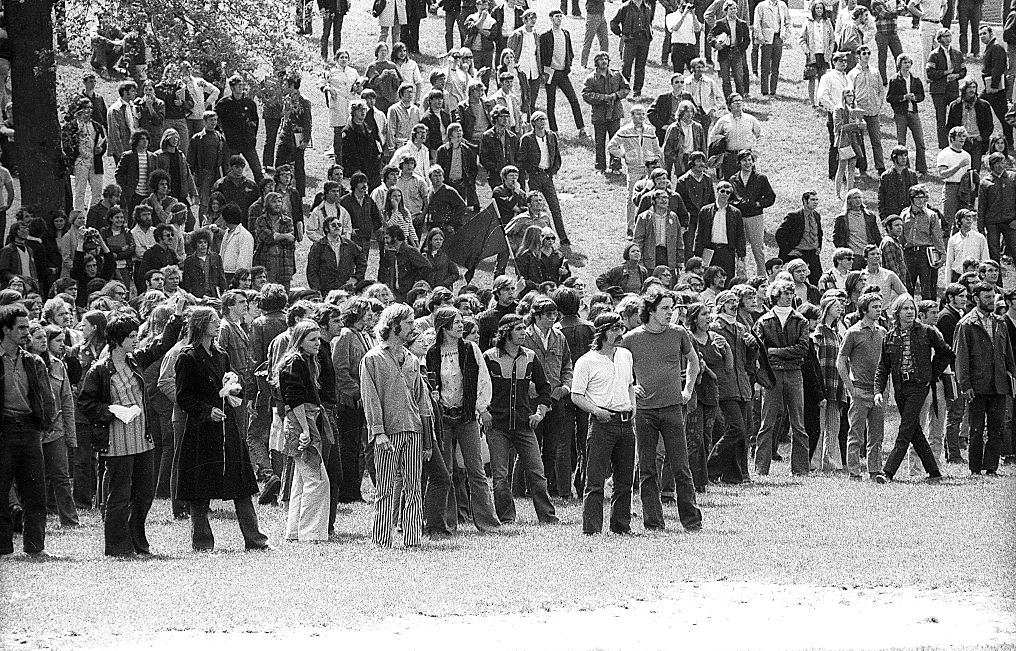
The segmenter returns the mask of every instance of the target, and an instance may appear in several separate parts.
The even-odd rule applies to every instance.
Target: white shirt
[[[711,237],[712,244],[729,244],[728,240],[726,226],[726,208],[720,208],[718,205],[713,218]]]
[[[835,70],[829,70],[824,74],[820,80],[816,96],[819,103],[823,108],[830,112],[834,111],[842,106],[842,95],[844,90],[848,88],[854,88],[851,81],[846,73]]]
[[[142,229],[140,225],[136,224],[130,231],[135,244],[135,251],[136,255],[139,259],[143,257],[146,251],[155,245],[154,228]]]
[[[972,228],[965,236],[962,232],[957,232],[950,237],[947,244],[946,263],[946,268],[962,275],[963,261],[970,258],[980,261],[989,259],[989,254],[986,236]]]
[[[191,94],[194,101],[194,105],[188,118],[196,120],[202,119],[207,106],[213,106],[221,93],[217,87],[200,77],[191,76],[183,78],[183,82],[187,89]],[[206,99],[205,91],[209,92]]]
[[[545,170],[549,170],[551,166],[551,163],[549,151],[549,147],[547,143],[547,136],[545,131],[543,137],[539,136],[534,133],[534,136],[538,144],[540,151],[540,160],[539,167]]]
[[[237,269],[250,268],[252,262],[255,242],[253,236],[243,225],[239,223],[233,231],[228,230],[224,233],[220,249],[220,256],[222,260],[224,273],[235,273]]]
[[[630,389],[633,384],[633,359],[630,351],[617,346],[612,360],[598,351],[589,351],[582,355],[575,363],[571,388],[572,393],[581,394],[585,396],[598,407],[614,411],[630,411],[632,407]]]
[[[416,173],[423,175],[425,174],[430,165],[429,151],[425,144],[421,143],[419,147],[410,140],[395,151],[392,157],[391,161],[399,161],[405,154],[411,156],[416,162]]]
[[[529,31],[523,30],[522,35],[522,44],[518,64],[518,72],[527,79],[531,80],[537,78],[540,74],[537,62],[537,39],[535,31]]]
[[[954,174],[948,177],[943,177],[943,182],[960,182],[965,174],[970,170],[971,164],[971,158],[969,153],[963,150],[957,152],[950,146],[940,151],[937,157],[937,163],[942,173],[946,169],[951,168],[959,163],[960,167]]]

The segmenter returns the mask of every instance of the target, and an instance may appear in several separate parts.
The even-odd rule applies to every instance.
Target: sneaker
[[[874,475],[874,479],[875,483],[880,484],[886,484],[890,482],[891,478],[886,475],[882,473],[877,473],[879,474]]]
[[[859,481],[857,482],[863,481],[863,477],[859,475],[855,475],[851,474],[848,478],[852,481]]]

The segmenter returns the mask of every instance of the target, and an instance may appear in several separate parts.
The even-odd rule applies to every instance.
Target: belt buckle
[[[622,412],[618,414],[621,423],[629,422],[632,418],[632,414],[631,410],[626,412]]]
[[[911,381],[912,377],[912,372],[905,372],[901,371],[901,379],[904,381]]]

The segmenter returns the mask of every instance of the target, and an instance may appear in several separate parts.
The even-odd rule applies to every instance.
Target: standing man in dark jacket
[[[238,74],[229,78],[228,86],[229,92],[217,102],[215,110],[218,115],[219,125],[226,140],[227,150],[225,157],[227,161],[235,154],[242,155],[252,170],[255,182],[259,182],[263,176],[261,164],[256,152],[259,116],[257,107],[254,101],[245,94],[247,90],[243,80]],[[224,169],[222,173],[227,174],[228,170]]]
[[[1016,173],[1006,169],[1005,155],[1000,152],[994,152],[988,156],[988,165],[990,173],[981,178],[978,191],[977,210],[977,228],[986,235],[991,259],[999,262],[1003,245],[1007,254],[1011,256],[1016,255]]]
[[[430,260],[414,247],[408,245],[405,240],[405,232],[397,225],[393,224],[387,227],[384,232],[384,246],[379,264],[378,275],[379,280],[387,285],[397,297],[404,298],[417,281],[425,278],[426,272],[430,270],[432,266]]]
[[[947,106],[959,97],[959,80],[966,77],[967,71],[963,56],[957,49],[950,47],[952,35],[950,29],[943,28],[938,31],[936,39],[939,45],[929,56],[926,66],[926,76],[929,82],[929,93],[931,94],[936,114],[937,135],[939,149],[945,149],[948,145]]]
[[[684,239],[685,251],[694,251],[697,233],[698,221],[702,208],[716,201],[711,179],[706,173],[708,166],[705,152],[692,152],[688,157],[688,163],[689,169],[676,181],[675,190],[681,197],[689,215],[689,222],[684,233]]]
[[[226,175],[219,179],[212,187],[212,192],[221,192],[224,196],[227,203],[236,203],[241,210],[242,222],[246,227],[250,207],[258,198],[258,189],[254,182],[247,178],[244,174],[246,164],[244,156],[238,153],[230,156]],[[255,171],[260,174],[260,163]],[[256,156],[253,161],[257,163]]]
[[[973,169],[979,170],[981,166],[981,160],[986,152],[986,148],[994,129],[991,104],[978,97],[978,86],[976,81],[969,79],[964,82],[960,92],[960,96],[948,105],[945,126],[946,132],[957,126],[965,126],[967,130],[967,138],[962,148],[970,154]]]
[[[593,125],[595,148],[595,171],[607,172],[606,143],[620,128],[620,121],[624,115],[622,100],[629,95],[630,89],[628,82],[620,72],[609,70],[610,56],[608,52],[599,52],[594,57],[594,70],[584,81],[582,92],[583,101],[591,105],[591,121]],[[620,172],[621,168],[620,160],[612,157],[610,170]]]
[[[737,155],[739,170],[728,178],[733,188],[732,205],[740,211],[744,222],[744,230],[755,259],[758,275],[765,275],[764,233],[765,229],[763,211],[775,204],[776,196],[766,175],[757,172],[755,168],[755,154],[750,150],[741,150]],[[814,268],[820,272],[820,266],[815,263]],[[821,240],[819,235],[818,249],[821,247]]]
[[[350,178],[360,171],[365,175],[368,181],[369,188],[373,189],[380,185],[381,181],[380,177],[382,149],[376,130],[366,123],[367,105],[364,100],[354,100],[350,105],[350,122],[342,129],[342,164],[344,172]]]
[[[324,297],[332,290],[348,286],[352,286],[354,282],[363,280],[367,265],[367,257],[363,250],[353,242],[341,235],[341,228],[338,217],[327,217],[322,226],[325,237],[312,244],[308,257],[306,271],[308,286],[319,291]]]
[[[479,157],[479,163],[487,172],[489,185],[492,191],[501,181],[501,170],[508,165],[516,165],[520,144],[519,136],[508,128],[510,117],[510,110],[504,106],[496,106],[491,112],[491,120],[494,125],[480,136]]]
[[[623,40],[624,46],[622,55],[623,61],[622,73],[625,79],[632,80],[635,100],[641,99],[641,93],[644,82],[646,63],[652,38],[652,23],[655,5],[641,0],[626,0],[610,22],[611,31]]]
[[[49,430],[56,415],[56,409],[45,363],[38,357],[24,350],[29,340],[29,313],[23,305],[17,303],[0,307],[0,422],[4,434],[0,438],[0,550],[0,556],[13,554],[13,525],[8,497],[12,482],[16,480],[24,510],[23,549],[31,557],[44,559],[50,556],[45,552],[46,494],[42,433]]]
[[[890,215],[898,215],[910,205],[909,189],[919,182],[919,176],[909,168],[909,153],[905,146],[897,145],[892,150],[890,157],[892,167],[881,174],[879,182],[878,195],[879,214],[883,224]]]
[[[210,197],[214,184],[221,178],[223,166],[226,160],[226,144],[225,139],[216,129],[218,122],[218,115],[213,111],[205,111],[203,117],[204,129],[191,137],[191,142],[188,152],[188,164],[194,176],[200,202],[199,217],[202,221],[207,212]]]
[[[521,138],[518,166],[528,182],[530,190],[536,190],[542,193],[551,211],[555,229],[560,239],[561,246],[570,246],[570,241],[567,236],[554,181],[554,177],[561,168],[562,161],[558,137],[556,133],[547,129],[548,117],[543,111],[535,111],[532,116],[533,130]]]
[[[570,32],[562,28],[563,14],[561,10],[555,9],[550,12],[552,28],[539,36],[539,44],[541,52],[540,57],[544,65],[545,85],[547,97],[547,111],[551,131],[557,132],[556,110],[556,90],[560,87],[571,106],[575,123],[581,139],[586,137],[581,107],[569,77],[574,54]]]
[[[447,184],[456,189],[468,205],[479,211],[479,202],[476,190],[476,180],[479,164],[477,150],[464,136],[464,128],[457,122],[453,122],[447,129],[448,141],[438,148],[436,159],[438,165],[443,169]]]
[[[996,41],[991,26],[982,25],[979,30],[980,41],[986,45],[982,62],[982,78],[984,85],[982,97],[989,104],[1002,125],[1002,129],[1009,148],[1013,148],[1013,128],[1005,119],[1007,108],[1007,98],[1011,89],[1011,79],[1007,76],[1008,60],[1005,48]]]
[[[930,478],[934,480],[941,477],[937,462],[921,426],[921,410],[930,388],[938,382],[941,374],[954,359],[953,351],[947,346],[938,330],[932,326],[921,324],[917,319],[917,306],[912,296],[906,294],[896,297],[891,310],[893,326],[885,338],[875,380],[875,406],[883,407],[885,389],[891,375],[900,416],[900,425],[895,445],[886,460],[883,472],[875,477],[876,482],[883,484],[892,480],[912,444]]]
[[[966,314],[968,307],[967,288],[958,283],[950,283],[945,288],[943,300],[944,305],[940,311],[936,326],[942,335],[945,342],[950,348],[955,349],[954,337],[958,323]],[[961,426],[965,439],[969,431],[969,424],[965,419],[968,402],[965,395],[957,391],[957,396],[947,400],[947,409],[945,439],[947,459],[948,463],[967,463],[963,460],[960,448]]]
[[[296,189],[302,199],[306,193],[305,151],[311,140],[312,124],[312,110],[310,101],[300,93],[301,77],[293,75],[287,79],[283,107],[282,119],[277,137],[275,153],[275,165],[293,164]]]
[[[979,475],[983,469],[989,475],[996,475],[1002,446],[1002,433],[1006,400],[1012,396],[1011,382],[1016,373],[1016,363],[1006,324],[1003,318],[994,315],[996,293],[994,287],[986,282],[978,282],[969,291],[975,302],[975,307],[959,321],[954,335],[955,365],[958,391],[964,394],[969,403],[970,436],[969,441],[969,467],[972,475]],[[986,440],[984,436],[985,415],[988,429]]]
[[[818,200],[818,192],[808,191],[802,194],[802,208],[787,214],[776,232],[776,239],[779,251],[779,257],[786,262],[792,259],[799,258],[808,263],[810,284],[817,285],[822,274],[822,267],[818,255],[822,247],[823,234],[821,222],[821,216],[817,210]]]
[[[809,439],[803,425],[804,401],[802,365],[809,348],[809,326],[803,316],[792,307],[795,296],[794,282],[786,280],[778,280],[770,285],[769,296],[773,307],[756,322],[755,334],[766,348],[775,378],[773,387],[763,388],[761,423],[755,453],[755,465],[757,473],[764,476],[769,474],[773,450],[772,440],[779,435],[778,428],[787,418],[792,432],[791,472],[795,475],[807,475],[810,469],[809,454]]]
[[[321,13],[323,26],[320,43],[321,60],[328,60],[328,44],[330,33],[332,34],[333,53],[336,57],[341,48],[342,28],[344,16],[349,10],[349,0],[318,0],[319,9]]]
[[[735,259],[743,265],[746,252],[746,241],[743,221],[740,211],[729,203],[733,190],[729,181],[722,181],[715,187],[715,202],[700,209],[696,230],[694,251],[696,256],[702,257],[707,249],[711,251],[711,265],[723,268],[729,278],[734,277],[736,270]]]
[[[350,239],[363,251],[364,266],[369,255],[371,241],[382,226],[380,210],[368,193],[368,177],[362,172],[355,172],[350,181],[351,191],[340,199],[339,205],[349,213],[352,227],[352,234]]]

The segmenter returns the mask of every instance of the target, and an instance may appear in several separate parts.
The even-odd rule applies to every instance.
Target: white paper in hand
[[[109,410],[113,415],[124,423],[127,424],[131,423],[134,419],[142,413],[142,409],[136,405],[127,406],[117,405],[110,405]]]

